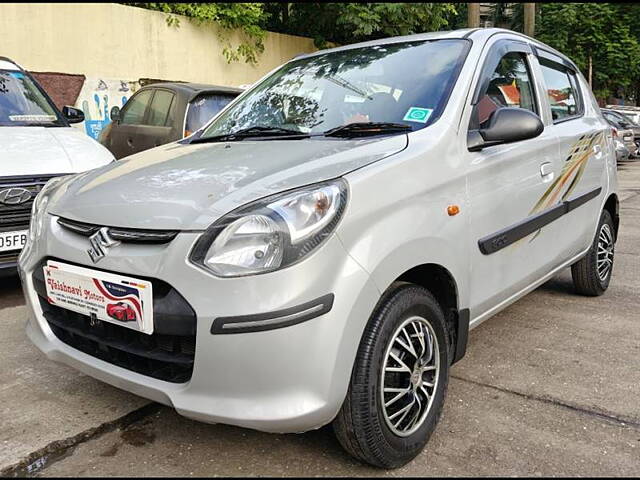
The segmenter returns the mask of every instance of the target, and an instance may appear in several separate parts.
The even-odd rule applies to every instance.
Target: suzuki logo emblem
[[[89,237],[91,248],[88,249],[87,252],[92,261],[96,263],[107,255],[109,247],[118,245],[121,242],[113,240],[109,235],[107,227],[102,227],[94,234]]]
[[[8,205],[16,205],[24,203],[31,199],[32,194],[29,190],[22,188],[17,188],[8,188],[0,191],[0,203]]]

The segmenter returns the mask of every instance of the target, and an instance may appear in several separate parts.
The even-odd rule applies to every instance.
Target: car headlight
[[[67,175],[66,176],[54,177],[47,182],[40,191],[33,202],[32,206],[29,233],[29,240],[32,241],[39,237],[42,231],[50,196],[56,186],[61,182],[71,176]]]
[[[313,251],[333,232],[345,209],[348,189],[345,180],[338,179],[267,197],[231,212],[209,227],[196,243],[190,256],[191,262],[221,277],[235,277],[270,272],[295,264]]]

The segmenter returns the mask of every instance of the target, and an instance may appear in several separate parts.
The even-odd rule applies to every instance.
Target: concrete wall
[[[180,17],[180,27],[168,27],[164,13],[115,4],[77,4],[55,3],[30,4],[7,3],[0,5],[0,56],[8,56],[22,65],[25,69],[41,72],[56,72],[97,77],[117,78],[129,81],[144,78],[188,81],[233,86],[252,83],[273,68],[299,54],[316,50],[311,39],[273,33],[268,33],[264,41],[265,50],[259,57],[258,66],[240,62],[228,64],[222,53],[223,45],[218,36],[218,27],[214,24],[198,25],[184,17]]]

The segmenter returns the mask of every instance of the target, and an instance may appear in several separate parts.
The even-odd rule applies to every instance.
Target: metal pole
[[[533,37],[535,32],[535,3],[524,3],[524,33],[528,36]]]
[[[468,28],[476,28],[480,26],[480,3],[468,3]]]

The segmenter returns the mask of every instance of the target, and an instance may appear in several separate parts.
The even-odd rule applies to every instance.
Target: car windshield
[[[415,130],[425,127],[438,118],[449,96],[468,50],[469,41],[457,39],[394,43],[336,51],[291,61],[251,89],[245,97],[222,114],[208,126],[201,136],[202,139],[224,135],[257,127],[306,134],[319,134],[340,126],[353,123],[380,122],[406,125]]]
[[[220,94],[204,94],[199,96],[191,102],[188,108],[185,127],[186,132],[194,132],[199,129],[204,125],[232,100],[234,99],[236,95]]]
[[[38,88],[31,78],[21,71],[11,70],[0,70],[0,126],[30,126],[35,125],[58,126],[63,124],[56,111],[49,101]]]

